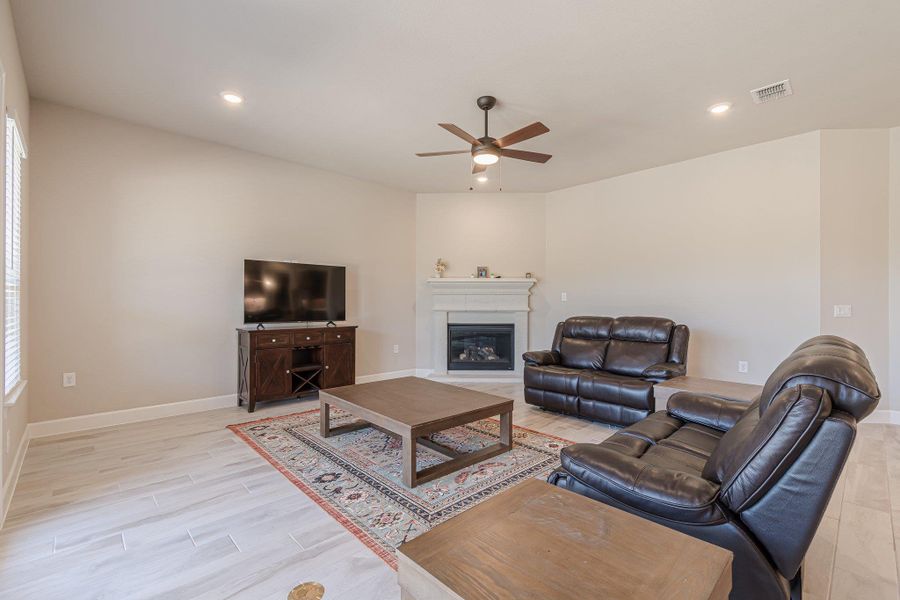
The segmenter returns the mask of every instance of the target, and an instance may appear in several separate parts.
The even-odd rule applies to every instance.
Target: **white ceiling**
[[[468,155],[417,159],[414,152],[465,149],[467,145],[435,124],[449,121],[479,136],[483,117],[473,103],[478,95],[495,94],[500,104],[490,113],[495,137],[541,119],[552,131],[515,147],[554,154],[546,165],[503,159],[502,176],[505,191],[546,191],[818,128],[886,127],[900,124],[900,3],[896,0],[752,0],[732,3],[709,0],[552,1],[516,0],[12,0],[19,41],[32,96],[416,191],[465,191],[471,183]],[[771,104],[753,105],[749,89],[790,77],[796,95]],[[225,106],[217,94],[224,89],[241,91],[247,102],[237,109]],[[709,116],[704,109],[717,101],[733,101],[734,109],[722,119]]]

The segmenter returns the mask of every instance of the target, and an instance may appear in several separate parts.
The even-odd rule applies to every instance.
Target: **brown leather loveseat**
[[[863,351],[853,343],[835,336],[818,336],[800,345],[769,377],[758,399],[751,404],[688,392],[677,393],[668,400],[668,408],[614,434],[600,444],[575,444],[562,449],[561,466],[548,478],[551,483],[731,550],[734,554],[731,600],[799,600],[802,590],[801,566],[853,445],[857,423],[877,407],[881,393]]]
[[[685,374],[690,329],[668,319],[652,317],[582,317],[571,317],[557,324],[551,350],[526,352],[523,356],[525,362],[524,377],[526,402],[543,408],[618,425],[629,425],[644,418],[654,411],[653,383]]]

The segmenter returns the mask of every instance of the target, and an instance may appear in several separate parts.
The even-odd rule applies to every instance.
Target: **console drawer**
[[[310,332],[306,333],[293,333],[293,345],[300,347],[321,345],[323,340],[323,336],[322,332]]]
[[[291,346],[291,333],[260,333],[255,336],[257,348],[282,347]]]
[[[338,330],[325,332],[325,343],[333,343],[348,342],[354,340],[354,331],[351,329],[340,329]]]

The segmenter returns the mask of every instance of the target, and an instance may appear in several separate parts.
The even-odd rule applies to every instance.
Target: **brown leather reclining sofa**
[[[644,418],[654,411],[653,384],[685,373],[690,329],[668,319],[651,317],[572,317],[557,325],[551,349],[547,351],[533,351],[524,353],[525,402],[543,408],[618,425],[629,425]]]
[[[562,449],[561,467],[550,476],[549,482],[731,550],[734,554],[731,600],[798,600],[802,592],[801,565],[852,447],[858,421],[874,411],[881,395],[864,352],[853,343],[835,336],[818,336],[799,346],[769,377],[758,399],[750,404],[694,393],[676,393],[669,400],[667,409],[619,431],[600,444],[576,444]]]

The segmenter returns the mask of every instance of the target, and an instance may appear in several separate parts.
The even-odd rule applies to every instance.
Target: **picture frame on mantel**
[[[490,274],[488,266],[478,266],[476,269],[476,278],[489,278]]]

